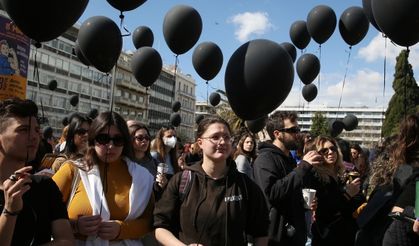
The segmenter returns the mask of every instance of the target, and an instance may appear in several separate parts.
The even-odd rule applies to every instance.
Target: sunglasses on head
[[[329,152],[329,150],[333,152],[337,152],[337,150],[338,150],[336,146],[332,146],[328,148],[323,148],[318,151],[318,153],[320,153],[322,155],[327,155]]]
[[[146,135],[145,136],[141,135],[133,137],[136,139],[134,140],[141,141],[139,142],[146,140],[146,141],[150,141],[150,137]]]
[[[299,127],[293,126],[295,127],[287,128],[282,128],[277,130],[281,132],[294,133],[300,133],[300,131],[301,131]]]
[[[88,130],[83,128],[79,128],[75,130],[75,134],[79,135],[83,135],[89,132],[88,131]]]
[[[107,134],[98,134],[95,139],[95,141],[99,144],[104,145],[109,144],[112,139],[113,145],[114,145],[119,147],[124,146],[125,141],[122,135],[117,135],[113,137],[112,137]]]

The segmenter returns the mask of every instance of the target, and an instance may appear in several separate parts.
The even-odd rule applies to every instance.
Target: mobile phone
[[[402,221],[413,223],[415,222],[415,218],[410,217],[407,215],[401,212],[393,212],[389,213],[389,216],[394,219],[396,219]]]

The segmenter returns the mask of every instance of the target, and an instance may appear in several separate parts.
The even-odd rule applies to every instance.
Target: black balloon
[[[308,102],[309,102],[313,101],[316,97],[318,92],[317,88],[315,84],[309,84],[304,86],[302,90],[302,94],[304,99]]]
[[[151,47],[142,47],[134,53],[131,63],[132,72],[136,79],[142,86],[147,87],[151,86],[155,82],[159,76],[161,72],[162,68],[162,60],[160,54],[156,50]]]
[[[213,79],[217,75],[221,68],[223,63],[223,55],[221,49],[215,43],[211,42],[203,42],[198,45],[194,50],[192,57],[192,62],[194,68],[201,78],[207,81]]]
[[[69,123],[68,117],[64,117],[62,120],[62,124],[64,127],[68,125]]]
[[[202,114],[197,114],[199,115],[196,115],[195,119],[195,123],[198,124],[199,124],[201,120],[205,118],[206,117]]]
[[[284,42],[280,44],[281,47],[285,49],[290,56],[293,62],[295,62],[297,53],[296,49],[294,45],[288,42]]]
[[[83,54],[78,43],[78,41],[76,41],[74,48],[74,52],[77,57],[84,65],[89,66],[91,65],[89,61],[87,59]]]
[[[88,0],[61,0],[59,1],[53,0],[33,1],[21,0],[0,0],[1,5],[13,21],[25,35],[34,40],[40,42],[48,41],[56,38],[59,36],[72,26],[80,17],[84,11],[88,3]]]
[[[309,13],[307,17],[307,29],[310,35],[318,44],[322,44],[330,38],[334,31],[336,27],[337,21],[335,12],[330,7],[323,5],[318,5],[312,9]]]
[[[179,113],[172,113],[170,116],[170,124],[176,127],[178,127],[180,125],[181,121],[181,117]]]
[[[138,49],[145,46],[152,47],[154,40],[154,36],[152,31],[149,27],[145,26],[138,26],[134,31],[132,35],[132,40],[134,45],[136,49]]]
[[[70,104],[75,107],[79,102],[79,97],[76,95],[74,95],[70,97]]]
[[[215,107],[216,106],[220,103],[221,99],[221,97],[219,93],[215,92],[214,92],[210,94],[209,99],[210,104]]]
[[[116,24],[109,18],[102,16],[94,16],[83,22],[78,33],[78,41],[83,54],[91,64],[101,72],[108,73],[114,66],[116,64],[122,49],[122,38],[120,30]]]
[[[345,42],[350,46],[358,44],[366,35],[368,31],[369,27],[369,22],[367,17],[361,7],[348,7],[342,14],[339,21],[339,30],[342,37]]]
[[[177,112],[179,111],[181,107],[181,103],[178,101],[176,101],[172,103],[172,110],[173,112]]]
[[[307,85],[311,83],[318,75],[320,71],[320,62],[318,58],[314,55],[309,53],[307,53],[301,56],[298,58],[296,66],[297,73],[302,82]]]
[[[191,49],[196,43],[201,35],[202,29],[202,20],[200,15],[197,10],[189,6],[181,5],[177,5],[168,11],[164,18],[163,27],[163,32],[165,40],[170,49],[176,54],[179,55],[184,53]]]
[[[347,131],[351,131],[357,128],[358,124],[358,120],[356,116],[352,114],[349,114],[345,116],[343,120],[342,120],[344,125],[344,129]]]
[[[250,132],[254,133],[258,133],[260,131],[265,127],[268,116],[265,116],[255,120],[251,120],[245,121],[245,123]]]
[[[377,24],[374,17],[371,4],[372,0],[362,0],[363,9],[369,21],[377,30],[381,32],[381,30]]]
[[[268,114],[279,106],[287,97],[292,87],[294,76],[293,62],[288,53],[278,44],[272,41],[263,39],[256,39],[248,42],[239,47],[232,55],[227,65],[225,75],[225,82],[226,94],[233,110],[237,116],[244,120],[253,120]]]
[[[332,137],[336,137],[343,131],[344,127],[344,125],[342,121],[338,119],[337,120],[331,121],[329,125],[329,132]]]
[[[398,45],[407,47],[416,44],[419,40],[419,0],[372,0],[372,6],[373,14],[377,24],[385,35]]]
[[[125,11],[129,11],[134,9],[142,5],[147,0],[107,0],[108,3],[115,8],[121,11],[121,12]]]
[[[91,109],[88,114],[87,116],[91,119],[93,120],[94,119],[98,116],[98,110],[96,109]]]
[[[50,82],[49,80],[48,86],[49,90],[53,91],[57,88],[58,84],[56,80],[51,80]]]
[[[302,50],[306,48],[309,43],[311,39],[310,35],[307,29],[307,25],[305,21],[301,20],[297,21],[296,21],[291,25],[289,33],[291,40],[296,47]]]

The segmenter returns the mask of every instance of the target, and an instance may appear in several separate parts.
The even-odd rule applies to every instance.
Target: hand
[[[315,197],[312,202],[310,208],[311,211],[314,212],[316,211],[318,205],[317,200],[317,198]]]
[[[156,176],[156,181],[161,188],[163,188],[167,185],[167,181],[168,181],[165,175],[163,174],[159,174],[159,172]]]
[[[192,243],[192,244],[187,245],[189,246],[204,246],[202,244]]]
[[[24,193],[25,193],[30,189],[29,185],[32,181],[30,177],[32,175],[28,172],[33,168],[30,166],[24,167],[14,172],[8,179],[3,182],[4,194],[5,199],[4,208],[8,211],[14,213],[20,212],[23,207],[23,201],[22,197]]]
[[[413,230],[418,236],[419,234],[419,219],[416,219],[413,225]]]
[[[78,232],[83,235],[88,236],[94,236],[98,234],[100,224],[101,220],[102,220],[100,215],[95,215],[91,216],[80,216],[77,221]]]
[[[109,221],[104,221],[100,223],[98,234],[99,237],[105,240],[113,240],[117,238],[119,236],[121,228],[120,224],[115,221],[111,220]]]
[[[360,189],[361,180],[360,178],[356,178],[351,182],[348,181],[346,185],[346,191],[350,197],[354,197],[355,195],[359,193]]]
[[[313,150],[314,151],[310,151],[304,155],[303,160],[307,162],[311,165],[318,165],[323,163],[323,158],[320,154]]]

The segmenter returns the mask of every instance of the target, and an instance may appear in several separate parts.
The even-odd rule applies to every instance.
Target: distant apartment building
[[[299,125],[302,130],[310,130],[312,123],[312,118],[316,112],[320,112],[330,121],[337,119],[343,119],[348,114],[354,114],[358,119],[358,126],[355,130],[349,131],[344,131],[338,136],[353,143],[357,143],[369,148],[381,140],[381,130],[386,109],[380,108],[356,107],[346,107],[342,108],[332,107],[316,107],[310,106],[310,108],[292,107],[281,106],[276,110],[283,111],[293,111],[298,113],[298,121]]]

